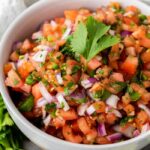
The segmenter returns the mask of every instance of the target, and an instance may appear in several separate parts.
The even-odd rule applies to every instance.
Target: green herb
[[[131,122],[134,118],[134,116],[129,116],[124,118],[120,121],[120,125],[123,126],[127,124],[125,123]]]
[[[128,92],[131,99],[131,101],[136,101],[140,99],[141,97],[141,95],[137,92],[136,92],[129,86],[128,85],[127,92]]]
[[[69,82],[65,88],[64,89],[65,94],[68,95],[69,95],[69,91],[72,87],[73,85],[74,87],[74,83],[73,82]]]
[[[87,99],[85,98],[80,98],[82,99],[79,99],[78,98],[77,103],[81,104],[86,103]]]
[[[150,33],[148,33],[146,34],[147,38],[149,38],[150,40]]]
[[[36,83],[36,82],[41,80],[41,77],[39,77],[38,73],[35,71],[33,72],[26,78],[25,83],[29,85],[32,85]]]
[[[45,63],[43,62],[42,61],[39,65],[39,67],[43,67]]]
[[[89,61],[96,55],[100,52],[106,49],[107,48],[112,46],[118,43],[120,40],[118,37],[109,35],[107,33],[110,28],[110,26],[108,26],[102,23],[97,21],[92,17],[88,17],[86,24],[86,25],[83,23],[82,22],[78,24],[77,28],[73,35],[73,37],[71,40],[71,47],[73,52],[76,52],[80,54],[88,61]]]
[[[117,81],[115,82],[114,82],[110,84],[112,86],[110,87],[116,88],[114,89],[118,92],[120,92],[126,88],[127,84],[125,82],[121,82]]]
[[[52,66],[52,70],[53,69],[55,70],[59,68],[58,64],[54,63]]]
[[[25,56],[24,55],[20,55],[19,57],[20,61],[22,58],[23,60]]]
[[[95,99],[96,99],[106,100],[111,94],[110,92],[104,89],[105,90],[97,91],[93,94],[95,95],[93,95]]]
[[[135,25],[134,21],[133,23],[132,21],[130,24],[131,27],[134,27]]]
[[[61,102],[60,107],[63,109],[65,106],[64,102]]]
[[[89,76],[92,77],[94,77],[95,73],[95,70],[93,70],[89,72]]]
[[[14,80],[14,85],[18,85],[19,84],[19,80],[15,79]]]
[[[56,109],[56,104],[52,102],[53,103],[47,104],[45,105],[45,109],[46,111],[50,111],[52,109]]]
[[[24,147],[23,146],[23,136],[21,132],[19,131],[11,118],[8,113],[4,103],[1,94],[0,97],[0,150],[24,150],[20,148]]]
[[[26,79],[25,81],[27,83],[25,84],[32,85],[35,83],[36,83],[36,81],[33,77],[31,73]]]
[[[143,14],[140,14],[139,17],[141,23],[143,23],[147,18],[147,16]]]
[[[80,66],[76,65],[74,67],[73,65],[72,71],[72,75],[77,73],[81,68]]]
[[[140,80],[144,81],[148,80],[148,77],[141,72],[140,75]]]
[[[140,94],[137,92],[133,92],[129,94],[131,99],[131,101],[136,101],[140,99],[141,98],[141,94]]]
[[[50,112],[52,118],[55,118],[56,116],[56,109],[54,109],[54,110]]]
[[[42,83],[47,87],[49,84],[49,83],[46,79],[42,79]]]
[[[48,42],[52,42],[53,40],[54,39],[50,36],[48,36],[47,39]]]
[[[99,70],[98,73],[102,75],[104,74],[104,70]]]
[[[103,57],[102,60],[103,64],[106,65],[108,64],[108,59],[105,57]]]
[[[23,112],[30,112],[32,109],[34,105],[34,97],[31,95],[29,96],[23,101],[19,104],[19,110]]]

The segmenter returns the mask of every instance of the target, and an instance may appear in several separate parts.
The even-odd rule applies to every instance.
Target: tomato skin
[[[145,63],[146,63],[150,62],[150,50],[148,50],[144,52],[141,56],[142,61]]]
[[[130,75],[134,75],[136,72],[138,64],[138,58],[136,57],[128,56],[125,61],[121,64],[121,70],[126,73]]]
[[[92,59],[88,62],[87,66],[89,70],[94,70],[100,66],[101,66],[101,62],[95,58]]]
[[[39,84],[38,83],[33,86],[32,87],[32,94],[34,97],[34,103],[36,104],[38,99],[42,97],[39,87]]]
[[[16,71],[12,69],[8,72],[8,76],[5,81],[6,85],[14,88],[20,88],[23,84],[23,82],[19,76],[16,72]]]
[[[31,62],[28,62],[26,61],[22,63],[22,65],[18,67],[18,71],[22,79],[26,79],[26,78],[34,69],[34,68]]]
[[[76,10],[66,10],[65,9],[64,14],[66,18],[67,19],[68,19],[74,22],[78,14],[78,11]]]

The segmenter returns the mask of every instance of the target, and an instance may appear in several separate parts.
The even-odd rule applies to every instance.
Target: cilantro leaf
[[[116,44],[121,40],[118,37],[109,35],[107,33],[110,28],[110,26],[108,26],[96,20],[91,16],[87,18],[87,20],[86,24],[82,23],[82,22],[78,24],[77,28],[73,35],[73,37],[71,40],[71,47],[73,52],[76,52],[80,54],[88,61],[89,61],[96,55],[100,52],[107,48]]]
[[[73,37],[71,40],[72,51],[73,50],[75,52],[77,52],[81,54],[84,54],[86,46],[87,32],[86,26],[82,23],[80,23],[77,27],[76,31],[74,32]]]

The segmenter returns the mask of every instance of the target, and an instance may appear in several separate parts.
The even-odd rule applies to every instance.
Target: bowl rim
[[[97,149],[102,148],[114,148],[129,144],[139,141],[145,138],[150,135],[150,131],[144,134],[142,134],[138,136],[128,140],[116,143],[100,145],[79,144],[68,142],[70,141],[63,140],[55,137],[46,133],[35,126],[22,115],[14,104],[11,98],[10,97],[6,85],[5,87],[3,68],[1,64],[0,71],[0,91],[5,103],[7,108],[12,114],[9,115],[14,116],[15,116],[16,120],[23,123],[26,128],[26,129],[31,131],[42,138],[47,139],[51,142],[58,143],[58,142],[63,145],[70,146],[78,148],[89,148],[87,149],[93,148]],[[47,1],[48,0],[43,0],[37,2],[21,13],[9,27],[3,36],[1,40],[0,47],[0,58],[3,56],[4,48],[3,48],[6,42],[9,37],[10,32],[15,28],[20,21],[20,19],[25,17],[25,16],[29,15],[31,10],[36,10],[39,6]],[[140,1],[135,0],[131,0],[146,7],[150,8],[149,6]],[[56,3],[60,1],[61,0],[52,0],[48,2],[51,3]],[[37,144],[34,140],[33,142],[36,144]],[[17,122],[15,122],[16,124],[17,126]]]

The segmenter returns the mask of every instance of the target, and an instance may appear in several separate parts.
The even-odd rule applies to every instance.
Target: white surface
[[[68,143],[50,136],[49,136],[30,124],[18,111],[15,107],[10,98],[8,94],[5,86],[4,83],[2,71],[3,65],[7,59],[9,55],[10,49],[13,42],[32,32],[39,23],[44,20],[48,18],[53,17],[57,15],[62,14],[63,10],[67,8],[79,8],[83,6],[87,7],[92,8],[92,9],[97,7],[101,4],[107,4],[109,0],[54,0],[57,1],[51,0],[45,0],[45,3],[40,3],[33,7],[24,14],[22,16],[19,20],[15,21],[11,27],[7,32],[3,38],[2,43],[0,54],[0,58],[1,62],[0,67],[0,82],[1,86],[0,89],[1,91],[8,109],[12,117],[19,127],[31,140],[45,148],[45,149],[50,150],[50,148],[54,150],[59,150],[63,149],[68,150],[74,150],[78,149],[83,150],[120,150],[120,149],[124,150],[128,149],[129,150],[136,150],[140,149],[145,145],[150,142],[150,133],[144,134],[143,135],[133,139],[123,142],[111,145],[103,145],[97,146],[99,145],[92,146],[94,145],[87,145],[89,146],[84,145],[80,146],[72,143]],[[149,9],[148,7],[134,0],[114,0],[116,1],[120,1],[125,5],[129,4],[136,5],[143,10],[143,13],[150,14]]]

